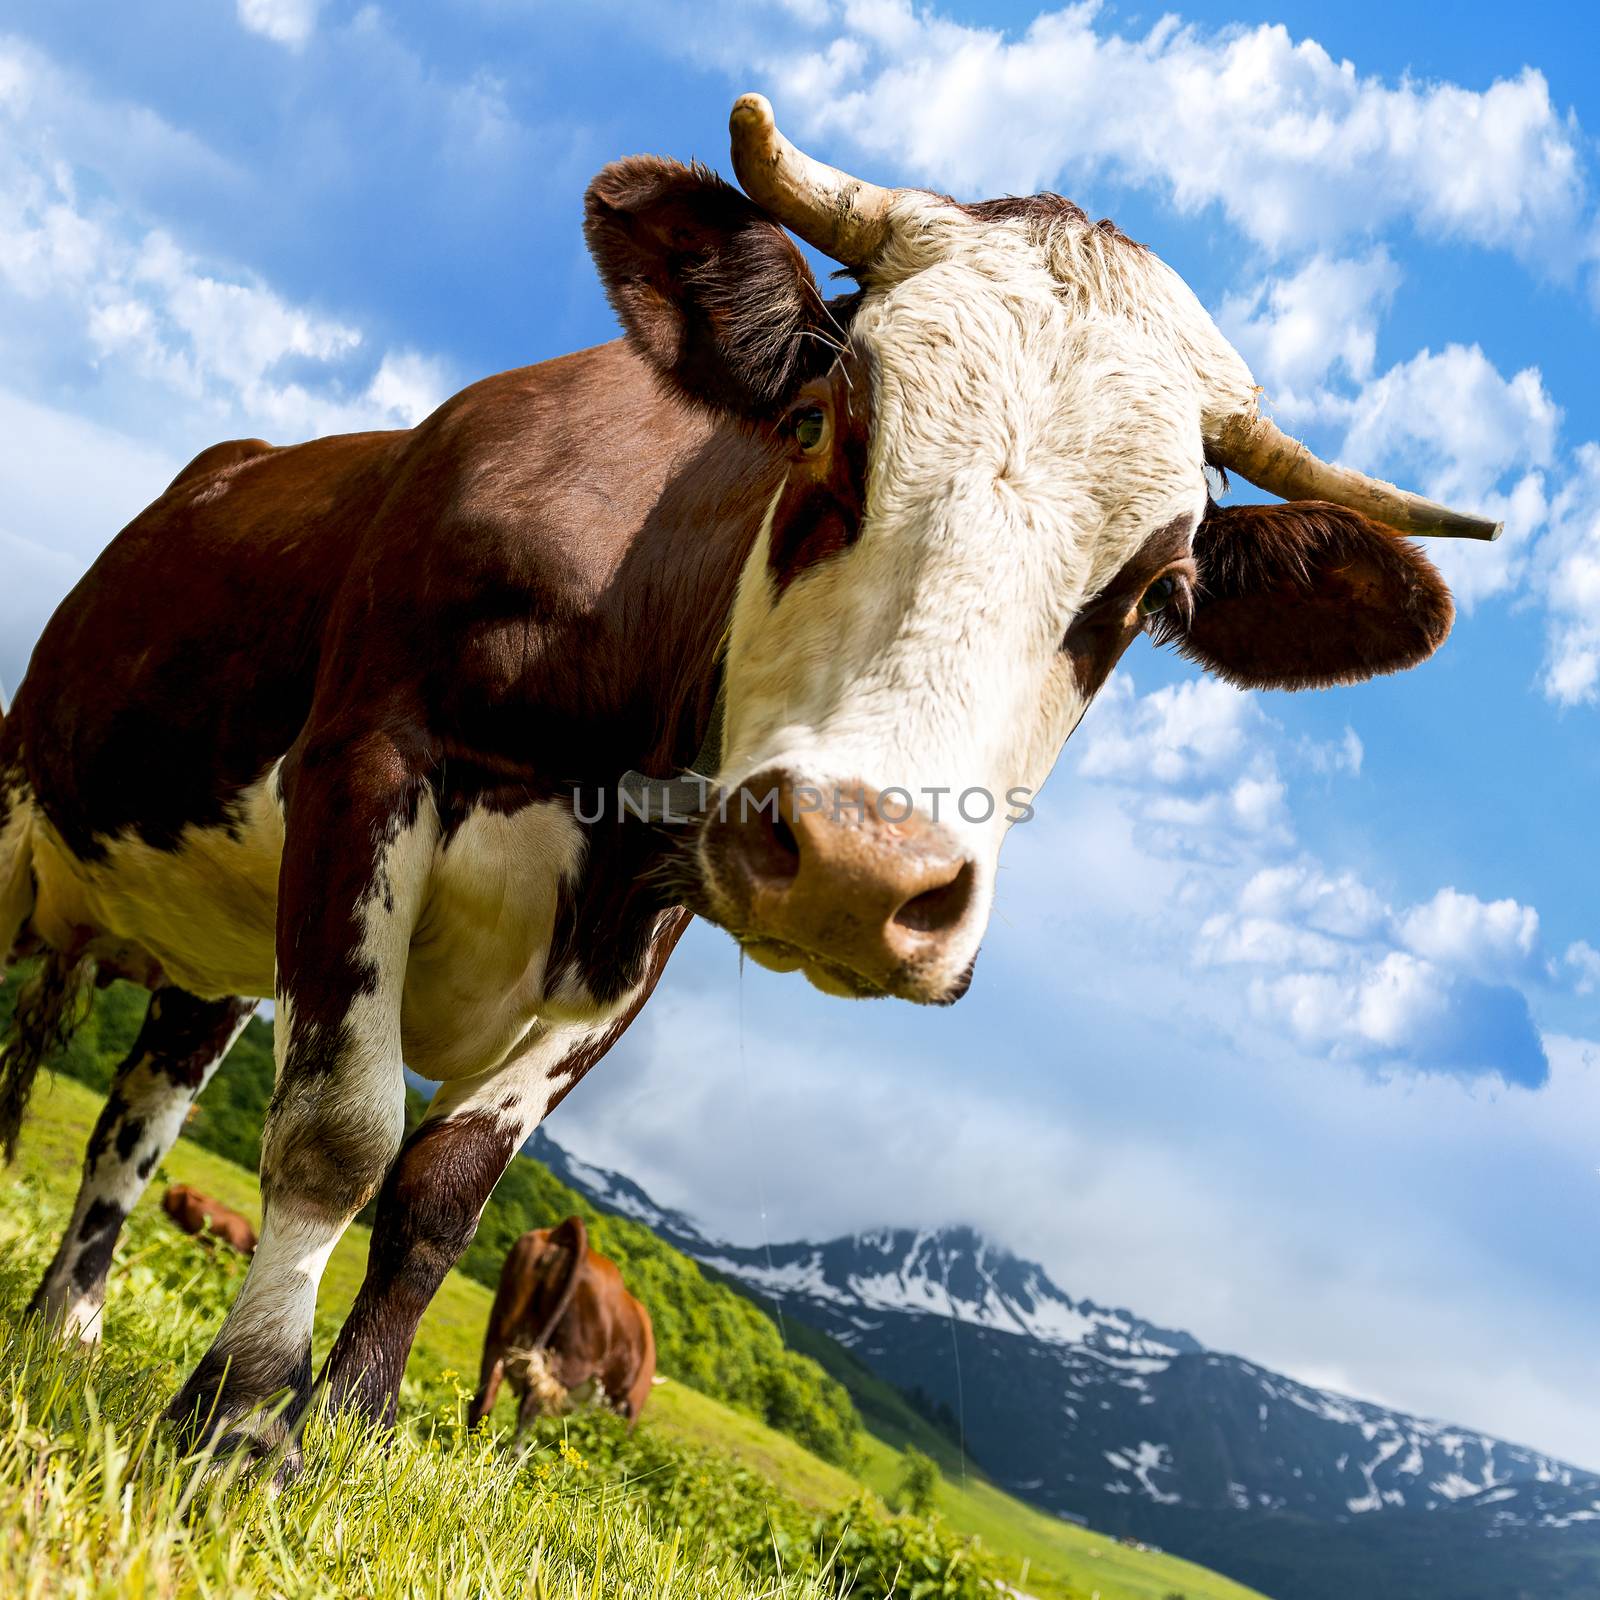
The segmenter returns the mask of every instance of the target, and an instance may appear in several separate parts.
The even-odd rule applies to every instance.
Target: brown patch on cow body
[[[850,547],[859,537],[864,510],[872,420],[872,371],[870,362],[856,349],[843,353],[827,375],[803,387],[783,428],[789,443],[789,469],[772,514],[767,559],[775,589],[780,594],[807,569]],[[796,419],[810,409],[822,410],[828,422],[827,448],[812,458],[793,442]]]
[[[196,506],[180,487],[119,535],[51,620],[0,735],[0,768],[17,767],[44,815],[79,861],[96,862],[120,833],[175,851],[187,827],[227,827],[236,799],[282,756],[281,784],[291,813],[319,765],[346,760],[354,740],[381,741],[400,758],[408,807],[425,781],[448,836],[475,808],[512,811],[534,800],[610,791],[629,768],[664,776],[684,768],[701,745],[714,697],[715,658],[741,567],[785,466],[780,446],[728,423],[716,425],[665,397],[640,359],[620,342],[476,384],[411,433],[355,436],[260,454],[243,466],[225,499]],[[602,1000],[636,983],[656,915],[669,903],[654,872],[669,842],[649,828],[623,824],[612,809],[591,831],[586,882],[556,939],[569,961],[599,950]],[[297,904],[331,905],[350,815],[371,814],[374,795],[350,791],[346,774],[320,800],[328,846],[291,875]],[[307,1012],[329,1019],[363,974],[347,969],[355,925],[345,923],[345,952],[306,970],[302,982],[327,981]],[[366,883],[338,887],[346,908],[360,903]]]

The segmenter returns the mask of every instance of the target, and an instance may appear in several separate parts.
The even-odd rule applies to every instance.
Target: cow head
[[[804,971],[827,992],[945,1002],[964,992],[988,915],[1001,843],[1123,651],[1144,630],[1240,686],[1292,688],[1350,682],[1422,662],[1449,633],[1453,604],[1436,570],[1400,531],[1492,536],[1494,528],[1317,459],[1258,414],[1251,373],[1180,278],[1144,249],[1055,195],[966,206],[921,190],[880,190],[809,159],[781,137],[761,96],[744,96],[733,109],[734,163],[747,195],[700,168],[644,157],[606,168],[587,195],[588,242],[632,342],[676,393],[765,434],[779,463],[761,489],[761,529],[742,573],[726,653],[727,725],[718,805],[695,840],[701,906],[766,966]],[[1288,504],[1216,506],[1208,497],[1207,462],[1292,498]],[[848,267],[860,291],[827,303],[784,226]]]

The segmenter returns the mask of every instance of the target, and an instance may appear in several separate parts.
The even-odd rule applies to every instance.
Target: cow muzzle
[[[807,784],[782,769],[767,769],[719,798],[701,834],[700,853],[714,901],[714,918],[734,933],[753,960],[775,971],[801,970],[823,992],[850,997],[892,996],[924,1003],[949,1003],[966,991],[972,964],[960,954],[972,940],[970,921],[978,897],[976,865],[947,828],[913,809],[896,791],[879,792],[861,783]]]

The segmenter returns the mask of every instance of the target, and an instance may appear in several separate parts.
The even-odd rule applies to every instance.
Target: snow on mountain
[[[1110,1365],[1137,1372],[1159,1371],[1177,1354],[1197,1352],[1201,1347],[1187,1334],[1153,1327],[1127,1312],[1072,1299],[1035,1264],[1023,1262],[966,1227],[937,1230],[875,1230],[822,1244],[794,1243],[756,1249],[723,1246],[695,1251],[704,1264],[770,1297],[801,1299],[869,1314],[857,1331],[871,1331],[870,1314],[892,1312],[930,1316],[1028,1337],[1047,1345],[1094,1350]],[[845,1344],[858,1342],[856,1335],[835,1333]]]
[[[539,1161],[557,1178],[605,1210],[639,1221],[686,1253],[698,1257],[718,1243],[706,1237],[686,1214],[657,1205],[642,1187],[624,1175],[582,1162],[552,1140],[541,1126],[524,1145],[523,1153]]]

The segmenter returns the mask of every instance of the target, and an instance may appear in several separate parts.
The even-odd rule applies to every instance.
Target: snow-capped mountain
[[[965,1412],[964,1431],[973,1455],[999,1482],[1052,1509],[1083,1514],[1105,1496],[1154,1507],[1285,1510],[1337,1520],[1407,1507],[1425,1509],[1511,1486],[1545,1484],[1568,1488],[1592,1476],[1532,1450],[1299,1383],[1239,1358],[1205,1349],[1192,1336],[1067,1294],[1040,1268],[959,1227],[930,1232],[882,1231],[829,1241],[747,1249],[705,1245],[695,1252],[702,1262],[826,1331],[888,1380]]]
[[[1191,1335],[1065,1292],[1044,1271],[966,1228],[883,1230],[830,1240],[748,1248],[706,1238],[684,1214],[663,1210],[631,1180],[578,1162],[541,1134],[529,1150],[598,1205],[640,1219],[710,1269],[837,1340],[876,1373],[961,1434],[972,1458],[1001,1486],[1051,1511],[1178,1550],[1254,1583],[1279,1600],[1311,1600],[1381,1592],[1388,1600],[1518,1596],[1530,1567],[1555,1550],[1561,1572],[1594,1570],[1590,1586],[1527,1588],[1544,1599],[1600,1595],[1600,1476],[1527,1448],[1301,1383],[1233,1355],[1206,1349]]]
[[[694,1222],[683,1213],[659,1206],[637,1183],[621,1174],[584,1163],[553,1141],[541,1126],[523,1146],[523,1153],[542,1163],[555,1177],[602,1209],[641,1222],[658,1235],[699,1260],[709,1250],[721,1247],[716,1242],[705,1237]]]

